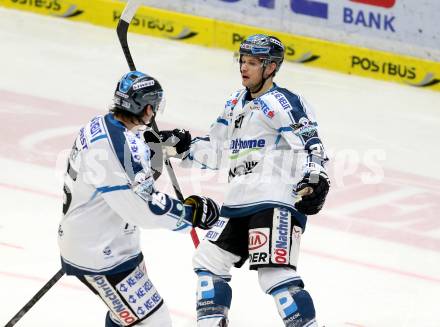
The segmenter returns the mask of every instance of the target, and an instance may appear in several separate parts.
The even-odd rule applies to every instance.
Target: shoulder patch
[[[317,124],[316,122],[312,122],[306,117],[302,117],[299,121],[298,123],[294,124],[291,125],[294,134],[303,139],[304,143],[305,143],[311,139],[311,138],[318,137],[317,128]]]

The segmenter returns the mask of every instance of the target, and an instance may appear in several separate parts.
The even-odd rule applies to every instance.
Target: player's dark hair
[[[144,112],[143,110],[140,115],[136,115],[130,112],[116,106],[112,105],[109,109],[109,112],[113,114],[116,118],[121,118],[121,120],[129,121],[130,122],[136,125],[144,124],[144,123],[141,118],[143,116]]]

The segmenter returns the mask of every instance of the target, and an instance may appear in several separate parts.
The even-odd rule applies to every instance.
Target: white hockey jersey
[[[75,141],[69,157],[67,170],[65,175],[63,216],[59,226],[58,239],[63,267],[67,274],[79,275],[90,274],[110,274],[125,271],[136,266],[142,259],[139,237],[139,228],[166,228],[176,231],[190,232],[191,208],[183,205],[181,202],[155,190],[150,165],[150,151],[148,147],[138,135],[128,130],[110,114],[93,118],[86,126],[81,129]]]
[[[283,206],[289,208],[304,230],[306,222],[306,216],[296,211],[294,205],[296,194],[294,190],[297,183],[304,177],[304,170],[308,162],[313,161],[322,167],[327,159],[317,132],[317,125],[313,111],[301,96],[276,85],[269,91],[254,100],[245,89],[238,91],[228,100],[222,113],[211,127],[209,136],[193,139],[189,154],[182,162],[182,166],[217,169],[225,165],[229,168],[229,181],[221,214],[226,217],[242,217],[270,207]]]

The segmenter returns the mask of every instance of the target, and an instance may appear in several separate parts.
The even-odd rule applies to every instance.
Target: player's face
[[[261,60],[255,57],[243,55],[240,60],[240,69],[242,80],[242,85],[252,90],[253,89],[260,84],[262,80],[263,64]]]

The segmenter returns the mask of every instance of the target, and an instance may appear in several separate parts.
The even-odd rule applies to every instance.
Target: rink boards
[[[279,37],[286,46],[286,60],[339,72],[405,84],[440,91],[440,63],[388,52],[380,51],[317,39],[284,33],[202,17],[157,9],[149,7],[141,7],[137,12],[130,27],[131,32],[170,39],[182,42],[237,51],[239,43],[247,36],[256,33],[268,33]],[[103,0],[0,0],[0,6],[42,14],[75,21],[86,22],[105,27],[115,28],[126,2]]]

